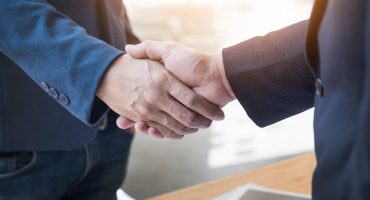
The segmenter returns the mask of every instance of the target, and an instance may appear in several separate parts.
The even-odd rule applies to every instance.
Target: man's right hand
[[[137,60],[126,54],[120,57],[110,66],[105,74],[97,91],[97,96],[109,106],[114,111],[120,115],[137,122],[143,122],[157,130],[148,132],[156,137],[181,138],[186,134],[196,132],[198,128],[205,128],[209,127],[213,120],[222,120],[225,116],[219,107],[208,102],[186,86],[165,69],[161,63],[154,61],[145,59]]]
[[[172,42],[147,41],[137,45],[130,45],[126,46],[127,53],[132,56],[139,59],[149,59],[162,62],[166,69],[170,72],[186,85],[192,88],[195,92],[203,97],[208,101],[221,107],[222,107],[236,98],[229,84],[224,71],[222,56],[221,54],[207,54],[185,46]],[[124,129],[135,125],[135,129],[141,132],[153,132],[154,128],[147,124],[124,117],[119,117],[117,120],[117,126]]]

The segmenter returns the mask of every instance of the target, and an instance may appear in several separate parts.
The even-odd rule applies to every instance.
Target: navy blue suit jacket
[[[225,67],[228,79],[238,99],[254,122],[260,126],[266,126],[301,112],[311,107],[315,108],[314,120],[315,148],[317,159],[317,164],[313,181],[313,200],[370,200],[370,2],[363,0],[316,0],[310,21],[302,22],[269,34],[263,37],[257,37],[232,47],[225,49],[223,53]]]
[[[106,69],[115,58],[121,54],[127,42],[136,43],[138,39],[132,34],[123,4],[121,0],[85,0],[81,1],[69,0],[7,0],[0,2],[0,110],[0,150],[59,150],[76,148],[81,146],[93,138],[98,130],[96,125],[108,109],[95,95],[100,80]]]

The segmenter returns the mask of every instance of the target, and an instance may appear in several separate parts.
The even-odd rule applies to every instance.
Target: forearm
[[[108,67],[122,52],[103,42],[86,34],[86,31],[64,15],[55,10],[47,1],[25,0],[8,1],[1,1],[0,6],[0,12],[3,16],[0,20],[0,50],[18,65],[38,84],[45,82],[51,87],[55,88],[61,93],[66,94],[69,98],[68,104],[61,103],[64,107],[81,120],[90,125],[95,123],[99,119],[99,115],[103,114],[108,108],[101,103],[100,112],[95,113],[96,115],[92,116],[91,112],[94,102],[97,104],[95,93],[101,78]]]
[[[263,37],[257,37],[223,50],[223,59],[226,77],[235,95],[242,105],[252,120],[259,126],[266,126],[309,109],[313,106],[314,96],[314,78],[306,62],[304,53],[305,35],[307,25],[307,21],[304,21],[271,33]]]

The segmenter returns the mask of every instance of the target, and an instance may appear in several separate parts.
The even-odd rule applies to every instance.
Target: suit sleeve
[[[8,0],[4,1],[0,1],[0,50],[17,64],[29,76],[38,84],[45,82],[51,87],[55,88],[60,94],[65,94],[69,100],[67,104],[64,98],[64,103],[58,102],[63,106],[71,113],[82,121],[89,125],[94,125],[108,111],[108,107],[96,98],[96,91],[101,78],[111,63],[123,52],[113,47],[102,41],[88,35],[84,29],[62,14],[44,0]]]
[[[306,61],[304,52],[305,36],[307,25],[307,20],[277,31],[272,32],[265,36],[261,37],[256,37],[236,45],[223,50],[223,56],[226,75],[229,82],[237,98],[251,119],[260,127],[264,127],[304,111],[312,107],[314,102],[314,77]]]

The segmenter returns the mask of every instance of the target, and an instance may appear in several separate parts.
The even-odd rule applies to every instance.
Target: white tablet
[[[305,195],[294,193],[277,190],[271,189],[253,184],[248,184],[239,187],[232,191],[215,198],[212,200],[311,200],[311,196]]]

